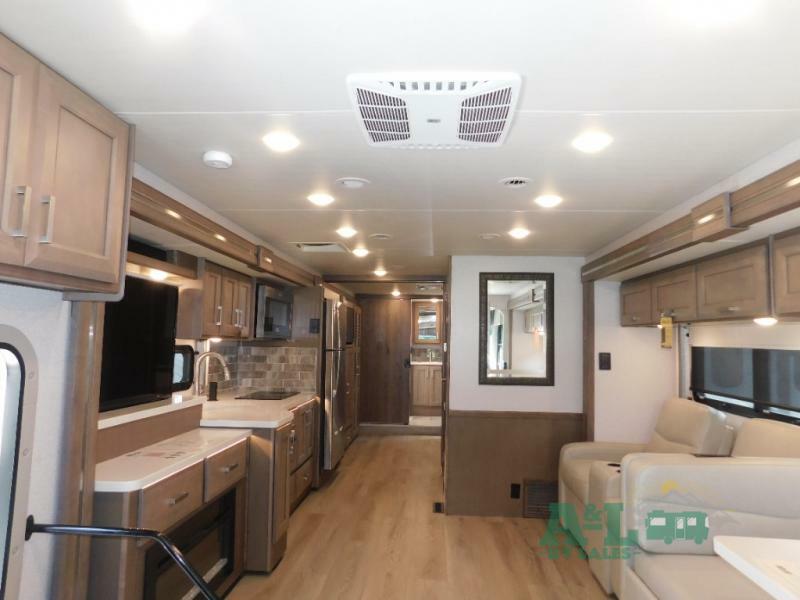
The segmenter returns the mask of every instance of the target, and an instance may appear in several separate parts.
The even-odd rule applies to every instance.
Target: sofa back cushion
[[[672,398],[664,404],[653,434],[644,452],[663,453],[689,453],[723,455],[729,454],[733,437],[732,428],[727,426],[725,414],[708,406],[681,398]]]
[[[800,427],[787,423],[765,419],[752,418],[743,423],[739,430],[733,447],[732,456],[741,457],[769,457],[800,458]]]

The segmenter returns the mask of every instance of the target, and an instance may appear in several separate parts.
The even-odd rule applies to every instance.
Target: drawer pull
[[[185,491],[168,500],[168,503],[170,506],[174,506],[185,500],[190,495],[188,491]]]
[[[21,199],[22,205],[22,209],[21,222],[19,228],[9,231],[9,233],[12,237],[19,238],[23,238],[27,237],[27,233],[30,213],[30,204],[31,186],[16,186],[15,195]]]
[[[53,235],[55,215],[56,205],[56,198],[54,195],[44,196],[41,202],[48,205],[48,211],[47,222],[45,232],[40,238],[39,243],[45,244],[49,244],[53,242]]]
[[[225,474],[228,474],[235,470],[239,467],[239,463],[237,462],[238,463],[233,463],[222,468],[222,472]]]

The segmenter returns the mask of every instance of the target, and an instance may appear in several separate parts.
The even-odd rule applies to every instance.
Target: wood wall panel
[[[364,423],[408,423],[410,394],[409,384],[410,370],[404,363],[410,358],[411,314],[410,300],[378,297],[365,297],[360,300],[362,315],[361,380],[361,393],[359,407],[359,422]]]
[[[574,413],[541,413],[462,411],[450,411],[448,417],[446,472],[446,514],[464,515],[522,517],[522,499],[511,499],[510,488],[512,483],[522,484],[525,479],[557,481],[559,453],[564,444],[585,440],[583,415]]]

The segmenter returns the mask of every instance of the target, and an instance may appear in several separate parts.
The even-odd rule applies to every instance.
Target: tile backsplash
[[[214,350],[223,355],[228,364],[231,375],[231,381],[223,381],[222,370],[215,361],[210,362],[209,381],[218,381],[220,391],[235,388],[269,390],[280,389],[296,391],[316,392],[317,380],[317,349],[291,346],[279,347],[263,345],[258,342],[224,342],[214,345]]]

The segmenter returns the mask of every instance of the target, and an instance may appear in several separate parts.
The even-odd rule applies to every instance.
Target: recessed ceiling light
[[[177,35],[187,32],[193,25],[207,14],[209,9],[209,0],[128,0],[128,8],[132,17],[141,28],[153,34],[160,35]]]
[[[356,177],[342,177],[344,178],[337,179],[336,183],[346,188],[351,189],[359,189],[365,186],[371,182],[367,179]]]
[[[552,208],[560,204],[563,200],[560,196],[553,194],[545,194],[537,197],[534,202],[541,207],[546,208]]]
[[[226,237],[218,233],[217,233],[213,236],[218,240],[224,242],[228,241],[227,240]]]
[[[358,247],[353,250],[352,253],[356,256],[360,258],[366,257],[369,253],[369,250],[363,247]]]
[[[334,202],[335,199],[330,194],[322,193],[315,193],[306,197],[311,203],[321,207],[327,206]]]
[[[760,326],[768,327],[777,324],[778,319],[774,317],[761,317],[753,319],[754,323]]]
[[[524,228],[519,227],[513,229],[508,232],[510,236],[516,239],[523,239],[527,237],[530,233],[530,231]]]
[[[353,228],[349,226],[343,226],[336,230],[337,234],[342,237],[348,239],[356,235],[357,231]]]
[[[582,133],[573,140],[571,144],[575,149],[585,153],[596,153],[601,151],[608,147],[613,141],[613,137],[605,132],[597,130],[589,130]]]
[[[204,153],[203,158],[203,163],[207,166],[218,169],[226,169],[231,167],[233,160],[230,154],[220,151],[211,150]]]
[[[177,212],[173,210],[169,209],[165,209],[165,213],[169,216],[178,220],[182,219],[182,216]]]
[[[369,238],[375,240],[381,241],[385,241],[390,239],[393,237],[389,234],[383,233],[376,233],[369,235]]]
[[[391,295],[395,297],[399,297],[401,294],[401,293],[398,289],[394,289],[391,293]]]
[[[485,241],[488,241],[497,239],[501,237],[500,234],[496,233],[481,233],[480,235],[479,233],[479,238]]]
[[[375,269],[374,274],[379,277],[384,277],[387,273],[387,271],[383,268],[380,267]]]
[[[286,131],[273,131],[263,136],[262,141],[269,149],[275,152],[282,153],[288,152],[298,147],[300,143],[299,139],[291,133]]]

